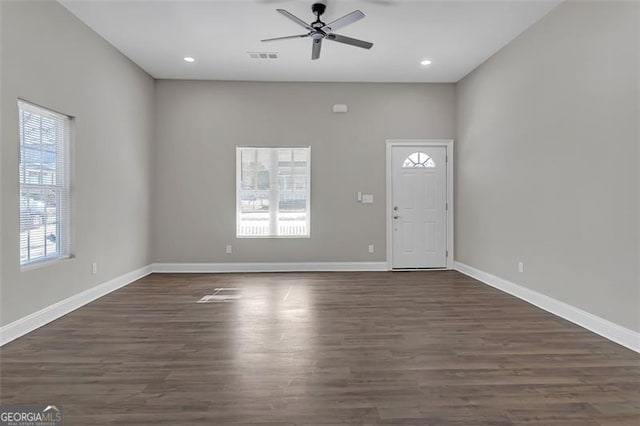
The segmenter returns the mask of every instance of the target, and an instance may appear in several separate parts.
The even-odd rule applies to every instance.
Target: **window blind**
[[[20,145],[19,177],[20,187],[20,264],[24,265],[45,260],[70,256],[70,220],[69,139],[70,117],[23,101],[18,101]]]

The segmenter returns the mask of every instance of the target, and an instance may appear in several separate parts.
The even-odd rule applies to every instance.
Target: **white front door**
[[[443,268],[447,266],[447,204],[447,177],[446,146],[393,146],[391,154],[392,192],[392,261],[392,268]]]

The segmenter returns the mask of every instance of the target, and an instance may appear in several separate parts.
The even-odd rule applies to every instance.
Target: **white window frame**
[[[71,162],[70,141],[71,137],[72,117],[18,98],[17,104],[19,117],[18,124],[20,126],[23,110],[45,117],[54,118],[62,123],[63,127],[56,143],[56,178],[54,184],[19,182],[19,196],[22,197],[22,193],[30,190],[37,191],[54,191],[58,193],[56,205],[56,252],[52,255],[47,254],[33,258],[29,255],[24,262],[20,257],[20,264],[21,270],[26,270],[71,257],[71,177],[70,166]],[[23,157],[24,143],[23,139],[24,129],[19,127],[19,162],[24,168]],[[18,214],[21,222],[31,217],[23,217],[22,200],[19,200],[20,208]],[[45,234],[45,247],[47,237]],[[21,245],[17,248],[21,251]],[[27,170],[23,169],[22,174]],[[19,169],[18,176],[21,174]]]
[[[311,146],[236,146],[236,238],[243,239],[308,239],[311,235],[310,221],[311,213],[310,205],[311,195]],[[278,235],[273,231],[278,229],[277,210],[271,209],[271,206],[278,204],[279,189],[277,185],[270,184],[270,211],[270,235],[249,235],[241,234],[240,230],[241,222],[240,218],[241,212],[242,170],[242,150],[251,149],[269,149],[277,153],[277,149],[295,149],[303,148],[308,150],[306,173],[307,178],[306,187],[306,234],[292,234]],[[272,163],[271,167],[277,167],[277,159]]]

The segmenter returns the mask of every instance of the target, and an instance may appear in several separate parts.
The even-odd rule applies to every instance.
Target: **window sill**
[[[68,260],[69,260],[75,257],[72,255],[68,255],[64,256],[34,261],[29,263],[23,264],[20,267],[20,272],[24,272],[45,267]]]
[[[310,235],[306,235],[302,236],[298,235],[294,236],[253,236],[255,235],[248,236],[244,236],[236,235],[237,240],[238,239],[311,239]]]

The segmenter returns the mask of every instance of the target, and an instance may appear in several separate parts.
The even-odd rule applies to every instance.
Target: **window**
[[[422,152],[414,152],[405,159],[403,163],[403,168],[434,168],[435,164],[431,157],[429,157],[426,153]]]
[[[70,117],[22,101],[18,101],[20,145],[19,175],[20,193],[20,265],[69,256],[69,206],[70,202],[69,185],[69,129]]]
[[[283,237],[304,238],[310,236],[310,147],[276,148],[238,147],[236,151],[237,175],[236,187],[237,193],[237,237],[259,238],[264,237]]]

